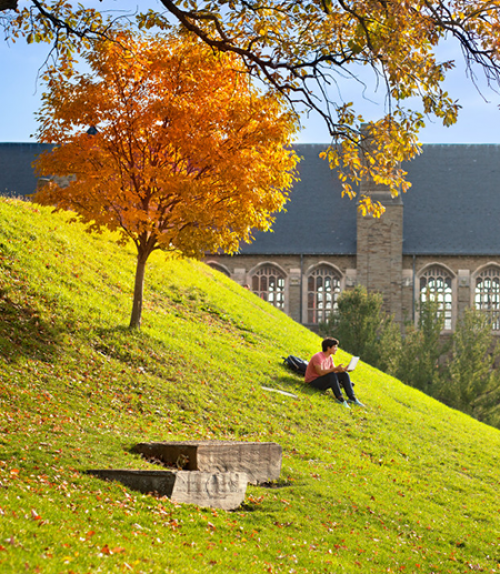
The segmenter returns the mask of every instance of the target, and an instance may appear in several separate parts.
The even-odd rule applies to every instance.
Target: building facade
[[[361,191],[371,193],[385,205],[386,211],[380,219],[360,216],[355,202],[341,196],[340,182],[319,155],[325,146],[304,144],[295,146],[302,159],[299,167],[301,180],[294,187],[286,212],[279,213],[271,233],[257,233],[253,243],[241,246],[240,253],[234,256],[212,255],[206,258],[207,262],[306,326],[315,329],[335,308],[337,298],[343,290],[359,284],[383,295],[385,309],[401,324],[418,320],[418,303],[431,294],[438,299],[444,319],[445,332],[452,332],[465,308],[474,305],[488,315],[494,332],[500,333],[500,145],[424,145],[422,154],[404,166],[413,187],[403,197],[393,198],[383,189],[371,189],[368,182]]]
[[[242,245],[237,256],[209,255],[205,261],[282,310],[296,320],[313,329],[335,309],[337,298],[342,291],[360,284],[383,295],[385,308],[400,323],[417,320],[418,302],[433,292],[438,298],[445,321],[445,332],[452,332],[465,308],[474,305],[489,317],[493,332],[500,334],[500,145],[424,145],[422,154],[403,166],[413,187],[404,196],[393,199],[384,189],[371,189],[367,182],[363,191],[379,195],[387,210],[379,220],[358,215],[356,202],[342,197],[338,177],[318,155],[327,145],[301,144],[295,148],[302,159],[299,165],[300,181],[295,184],[285,211],[278,214],[271,233],[256,232],[253,243]],[[10,196],[27,196],[35,191],[37,182],[31,163],[50,146],[44,144],[0,143],[0,194]]]

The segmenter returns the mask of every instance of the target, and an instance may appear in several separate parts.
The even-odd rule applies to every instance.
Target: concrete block
[[[133,452],[139,453],[148,459],[152,458],[160,461],[167,465],[176,465],[187,470],[212,473],[223,472],[243,472],[247,474],[249,483],[256,484],[278,480],[280,476],[282,459],[282,447],[276,443],[262,443],[219,441],[182,441],[180,442],[163,442],[139,443],[133,448]]]
[[[144,493],[156,493],[160,496],[166,496],[174,502],[194,504],[199,506],[231,510],[238,508],[244,500],[248,479],[245,473],[232,472],[222,473],[210,473],[194,471],[160,471],[138,470],[90,470],[86,472],[105,480],[117,481],[131,489]]]

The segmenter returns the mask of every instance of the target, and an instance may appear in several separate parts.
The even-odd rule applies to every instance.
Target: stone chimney
[[[360,195],[369,195],[373,201],[380,201],[386,209],[385,213],[378,219],[371,216],[362,216],[358,211],[357,218],[357,282],[365,286],[369,292],[378,292],[382,294],[384,299],[384,310],[393,315],[396,322],[401,324],[403,320],[402,313],[403,219],[403,203],[401,195],[393,199],[389,189],[368,179],[360,184]],[[365,140],[366,145],[370,145],[369,140]]]

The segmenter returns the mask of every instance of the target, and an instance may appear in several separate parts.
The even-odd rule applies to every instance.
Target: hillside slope
[[[353,376],[358,396],[369,408],[346,411],[325,394],[312,391],[281,365],[281,357],[291,353],[307,358],[319,348],[319,338],[261,300],[201,263],[167,259],[158,253],[147,268],[142,332],[127,331],[133,283],[134,251],[114,244],[111,236],[86,235],[79,224],[31,204],[1,199],[0,203],[0,573],[65,573],[308,572],[500,572],[500,433],[419,393],[366,365],[359,365]],[[273,488],[249,487],[245,504],[235,512],[212,511],[139,494],[82,473],[89,468],[151,468],[146,462],[128,451],[139,440],[219,439],[279,442],[284,450],[282,478]],[[261,389],[262,385],[293,392],[297,399]]]

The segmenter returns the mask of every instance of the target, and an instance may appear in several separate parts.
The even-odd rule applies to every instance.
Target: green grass
[[[157,253],[148,266],[142,332],[128,332],[135,261],[133,249],[115,246],[111,235],[88,235],[68,218],[24,202],[1,200],[0,209],[0,570],[2,574],[26,572],[47,574],[236,572],[241,573],[356,573],[415,572],[430,573],[500,572],[500,433],[361,363],[353,374],[357,395],[369,408],[346,411],[325,394],[312,391],[282,365],[281,357],[291,353],[306,358],[319,349],[319,338],[217,272],[198,262],[168,259]],[[234,512],[215,511],[135,493],[118,484],[104,482],[83,473],[90,468],[149,468],[148,463],[128,451],[141,440],[221,439],[276,442],[283,446],[282,475],[276,488],[249,486],[244,505]],[[262,385],[293,392],[297,399],[262,390]]]

